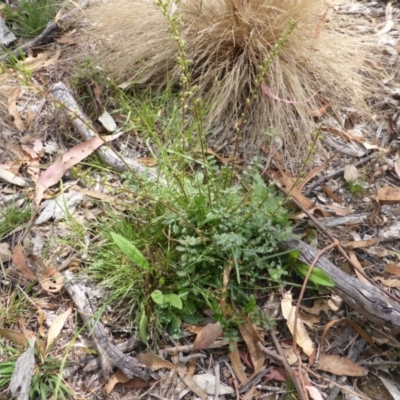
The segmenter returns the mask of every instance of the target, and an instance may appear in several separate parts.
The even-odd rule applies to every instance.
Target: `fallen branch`
[[[131,379],[137,377],[146,381],[150,379],[151,375],[151,371],[144,365],[134,358],[126,355],[109,340],[105,329],[102,323],[96,317],[97,309],[91,304],[90,297],[90,290],[83,283],[78,281],[70,271],[66,271],[65,275],[68,281],[64,286],[64,289],[71,298],[83,321],[93,341],[98,352],[104,379],[108,379],[110,375],[113,371],[114,367],[118,369],[126,376]]]
[[[94,129],[91,122],[81,109],[76,101],[63,82],[56,82],[50,91],[53,98],[58,105],[61,105],[77,132],[81,135],[82,139],[86,141],[99,136],[97,132]],[[119,172],[124,172],[128,171],[136,173],[143,177],[154,181],[158,179],[158,173],[154,170],[152,170],[131,159],[121,157],[116,151],[105,145],[102,145],[97,151],[99,155],[108,166]]]
[[[339,295],[348,305],[365,316],[369,320],[381,325],[395,330],[400,332],[400,302],[393,299],[377,287],[372,285],[369,285],[347,274],[333,264],[326,257],[320,257],[315,266],[323,270],[332,280],[335,284],[333,291]],[[311,264],[318,254],[318,250],[303,241],[295,239],[291,239],[284,242],[280,243],[279,247],[283,250],[293,250],[297,249],[299,253],[298,259],[308,265]]]

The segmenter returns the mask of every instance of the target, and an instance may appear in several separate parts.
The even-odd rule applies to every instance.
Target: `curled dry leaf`
[[[222,329],[220,323],[216,322],[217,323],[210,323],[203,327],[197,336],[194,342],[193,346],[193,350],[198,350],[205,349],[217,339],[222,333]]]
[[[57,269],[53,267],[49,267],[42,273],[38,275],[38,279],[41,287],[47,292],[52,293],[56,293],[60,292],[64,284],[64,277]]]
[[[24,348],[26,348],[28,344],[28,342],[27,337],[23,334],[19,332],[13,330],[2,328],[0,328],[0,337],[6,338],[7,339],[13,343]]]
[[[16,103],[16,99],[17,99],[20,93],[20,89],[21,88],[17,87],[10,94],[8,100],[8,110],[9,114],[13,117],[15,126],[21,133],[25,132],[26,128],[23,122],[17,109]]]
[[[15,266],[18,271],[27,279],[32,281],[36,279],[35,275],[32,271],[28,266],[26,262],[26,259],[22,245],[18,245],[13,248],[12,262]]]
[[[368,370],[360,366],[354,362],[347,358],[336,355],[322,355],[318,363],[316,368],[339,376],[344,376],[359,377],[368,375]]]
[[[37,210],[46,190],[55,184],[59,182],[67,170],[74,166],[94,152],[98,148],[104,144],[119,137],[122,133],[118,133],[107,137],[96,137],[85,142],[78,144],[66,152],[62,157],[60,161],[56,162],[47,169],[39,178],[36,183],[35,204]]]
[[[72,311],[72,307],[69,307],[65,312],[57,316],[50,327],[49,330],[47,337],[47,341],[46,348],[47,349],[53,344],[55,340],[59,335],[65,323],[70,315]]]
[[[385,268],[385,272],[398,276],[400,276],[400,264],[398,264],[388,263]]]
[[[380,188],[377,191],[376,200],[381,204],[393,204],[399,202],[400,202],[400,187],[391,187],[388,186]]]
[[[230,349],[231,347],[230,358],[232,367],[240,383],[243,384],[248,380],[248,378],[244,371],[244,367],[241,361],[239,352],[238,347],[236,342],[230,342]]]
[[[253,366],[254,374],[258,373],[263,367],[265,359],[265,353],[258,347],[257,343],[260,342],[263,344],[263,339],[259,335],[253,324],[247,319],[249,318],[244,317],[244,323],[239,326],[239,330],[246,344]]]
[[[38,331],[40,335],[40,336],[44,338],[46,336],[44,328],[44,323],[46,319],[46,316],[43,310],[39,309],[37,312],[37,319],[39,327]]]
[[[137,158],[135,161],[143,165],[150,167],[157,165],[157,160],[151,157],[139,157],[141,158]]]
[[[135,378],[131,379],[125,376],[121,371],[117,371],[114,375],[111,376],[104,388],[106,393],[110,394],[114,388],[116,384],[120,383],[122,387],[127,388],[139,388],[148,387],[154,383],[153,381],[147,381],[147,382],[138,378]]]
[[[166,368],[170,370],[176,370],[176,368],[172,363],[168,361],[163,359],[157,355],[153,354],[146,353],[142,353],[138,355],[137,354],[136,358],[139,362],[147,366],[151,371],[155,371],[162,368]]]
[[[311,399],[314,400],[322,400],[324,399],[321,394],[316,387],[306,385],[305,387],[308,392]]]
[[[377,243],[378,239],[376,238],[371,238],[373,239],[355,241],[347,242],[342,243],[342,246],[347,249],[352,249],[367,248]]]
[[[303,350],[305,354],[311,357],[315,351],[313,343],[310,338],[300,317],[297,318],[296,331],[296,342]],[[295,316],[296,308],[292,304],[292,297],[291,293],[285,293],[281,302],[281,307],[283,316],[286,320],[289,329],[293,336],[295,324]]]

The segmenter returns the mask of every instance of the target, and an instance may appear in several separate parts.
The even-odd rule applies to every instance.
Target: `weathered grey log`
[[[14,34],[9,30],[5,22],[1,16],[0,17],[0,45],[7,46],[16,40],[16,38]]]
[[[83,321],[88,332],[89,332],[92,339],[98,352],[99,357],[104,379],[108,379],[114,367],[118,369],[129,378],[137,377],[146,381],[150,379],[151,375],[151,371],[137,360],[121,352],[109,339],[104,326],[98,318],[96,308],[92,305],[91,300],[90,289],[75,277],[70,271],[66,271],[65,275],[68,281],[64,286],[64,289],[71,298]]]
[[[381,290],[377,287],[365,283],[347,274],[338,268],[325,257],[321,256],[317,262],[316,266],[325,272],[332,280],[335,284],[334,290],[350,307],[364,315],[367,319],[381,325],[400,332],[400,300],[397,302],[389,297]],[[301,240],[291,239],[284,242],[280,243],[280,248],[284,250],[292,250],[296,249],[300,252],[298,259],[306,264],[310,265],[314,260],[319,251]]]

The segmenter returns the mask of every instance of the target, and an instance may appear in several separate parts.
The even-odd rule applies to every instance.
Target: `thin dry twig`
[[[278,360],[284,368],[288,376],[293,383],[299,396],[300,400],[308,400],[307,394],[303,390],[302,386],[288,363],[286,358],[273,330],[270,328],[269,332],[279,356],[279,358],[274,356],[276,360]],[[270,351],[263,346],[261,342],[258,342],[258,346],[260,350],[264,352],[265,354],[270,355]]]

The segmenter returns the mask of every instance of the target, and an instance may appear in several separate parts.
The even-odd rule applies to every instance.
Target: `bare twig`
[[[279,360],[281,364],[284,368],[288,376],[293,383],[299,396],[299,400],[307,400],[307,394],[303,390],[302,386],[297,378],[294,373],[283,353],[282,349],[277,339],[275,334],[271,328],[269,332],[272,339],[277,350],[279,356]],[[265,354],[269,355],[270,353],[262,344],[261,342],[258,342],[258,346],[260,350],[262,350]],[[277,357],[274,358],[277,359]]]
[[[86,326],[89,332],[99,354],[103,375],[104,379],[108,379],[114,367],[117,368],[129,378],[138,377],[146,381],[153,375],[149,369],[134,358],[126,355],[114,345],[110,341],[103,324],[96,318],[97,311],[91,303],[89,289],[83,283],[78,281],[70,271],[66,271],[65,275],[68,280],[63,289],[68,293]]]

